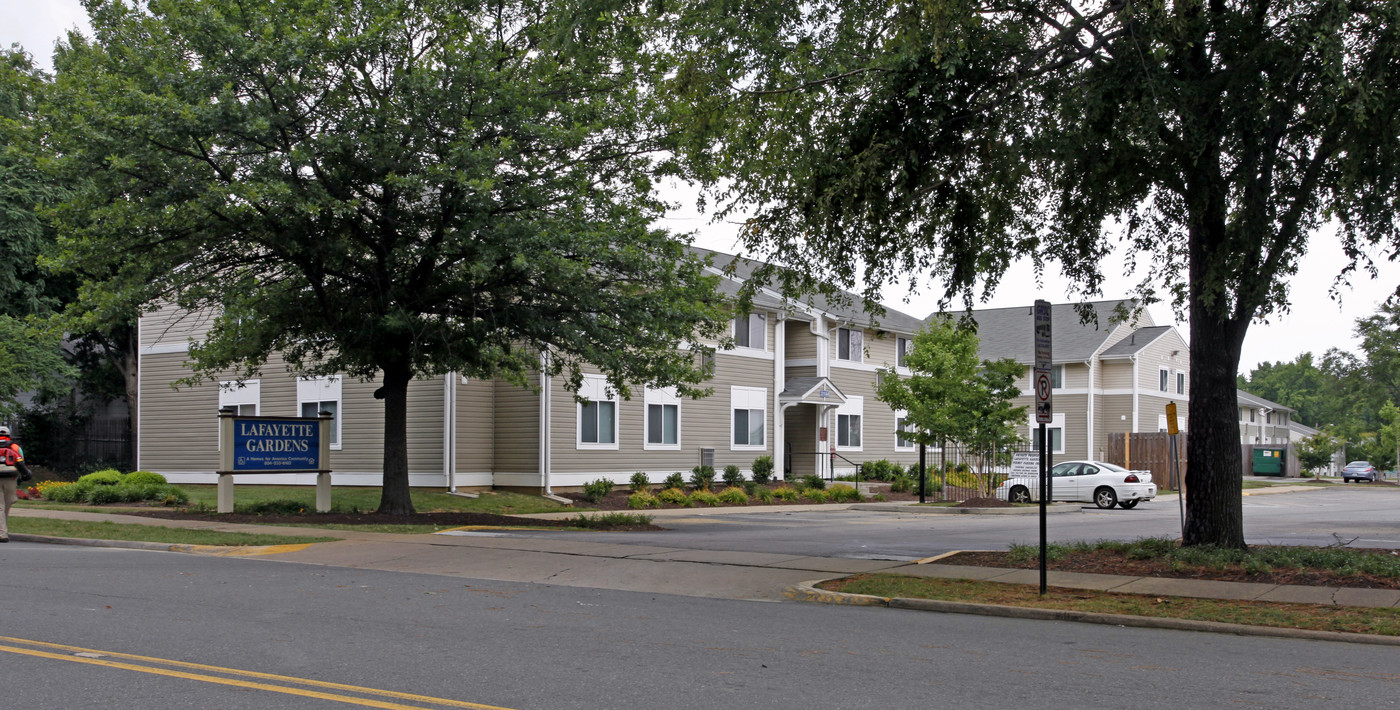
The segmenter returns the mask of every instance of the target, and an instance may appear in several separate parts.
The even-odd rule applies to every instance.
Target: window
[[[1056,454],[1065,454],[1064,432],[1065,426],[1065,413],[1055,413],[1052,417],[1052,421],[1046,425],[1046,436],[1050,446],[1050,452]],[[1034,419],[1034,414],[1032,414],[1029,423],[1029,438],[1035,451],[1039,451],[1039,425]]]
[[[903,412],[896,412],[896,449],[910,450],[916,448],[916,442],[909,438],[906,438],[906,434],[910,431],[911,424],[907,418],[907,414]]]
[[[1166,369],[1159,369],[1159,391],[1163,392],[1167,392],[1169,391],[1168,387],[1170,371]]]
[[[219,400],[219,406],[221,410],[232,407],[235,414],[242,416],[255,416],[259,414],[260,389],[260,380],[247,380],[241,383],[234,381],[220,381]]]
[[[732,439],[731,448],[761,450],[765,448],[767,390],[762,388],[738,387],[731,387]]]
[[[583,384],[578,395],[588,401],[578,404],[578,420],[577,449],[617,449],[618,404],[615,393],[609,393],[605,377],[596,375],[585,375]]]
[[[896,367],[907,367],[907,357],[912,345],[910,339],[903,337],[896,337]]]
[[[662,389],[649,389],[645,390],[646,416],[646,437],[644,449],[653,450],[671,449],[677,451],[680,447],[679,425],[680,413],[680,401],[674,387]]]
[[[834,411],[835,437],[835,444],[838,449],[857,450],[862,449],[863,397],[857,396],[851,396]]]
[[[845,328],[837,328],[837,359],[854,362],[862,362],[863,340],[863,331]]]
[[[1249,409],[1249,421],[1253,424],[1256,420],[1256,411],[1253,409]]]
[[[1064,365],[1053,365],[1050,372],[1052,389],[1062,389],[1064,386]]]
[[[1272,412],[1266,412],[1265,419],[1265,424],[1272,424]]]
[[[735,340],[737,346],[763,350],[766,349],[766,315],[759,313],[751,313],[736,318],[734,323],[735,329]]]
[[[862,415],[837,414],[837,446],[847,448],[861,448],[861,425]]]
[[[1179,394],[1184,394],[1186,385],[1186,373],[1180,371],[1176,373],[1176,392]]]
[[[331,415],[329,441],[330,449],[341,450],[341,417],[340,412],[342,397],[342,383],[341,376],[302,378],[297,382],[299,417],[317,417],[322,411]]]

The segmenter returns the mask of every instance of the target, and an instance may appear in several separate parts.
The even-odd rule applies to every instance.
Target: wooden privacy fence
[[[1136,470],[1147,470],[1152,473],[1153,481],[1160,488],[1180,490],[1179,483],[1171,478],[1169,458],[1171,442],[1169,434],[1162,432],[1151,433],[1109,434],[1105,454],[1105,461]],[[1186,476],[1186,433],[1176,436],[1179,476]]]

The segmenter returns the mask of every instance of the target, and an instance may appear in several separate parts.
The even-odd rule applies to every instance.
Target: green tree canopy
[[[577,389],[585,367],[600,370],[626,396],[629,382],[672,384],[695,395],[702,377],[680,345],[719,333],[725,317],[715,283],[681,243],[649,227],[661,211],[651,186],[661,148],[649,78],[667,67],[646,51],[654,33],[651,19],[626,3],[517,0],[460,3],[441,0],[293,0],[275,3],[200,0],[90,1],[93,40],[72,36],[56,55],[57,80],[49,115],[64,170],[84,176],[83,190],[60,211],[64,233],[58,266],[108,276],[85,286],[77,311],[100,315],[162,300],[219,314],[207,338],[189,351],[198,378],[254,373],[277,351],[296,374],[379,378],[386,411],[382,513],[409,512],[406,435],[407,388],[410,379],[450,372],[523,383],[541,366]]]
[[[738,11],[724,0],[692,0],[682,42],[690,50],[672,85],[690,108],[680,118],[688,135],[690,167],[719,203],[719,214],[751,214],[742,238],[751,250],[874,293],[898,274],[943,285],[945,300],[973,301],[993,288],[1013,258],[1056,261],[1084,296],[1100,293],[1103,258],[1120,242],[1149,269],[1142,300],[1168,296],[1190,322],[1191,372],[1185,543],[1244,546],[1234,385],[1241,346],[1250,322],[1287,308],[1287,278],[1295,273],[1309,234],[1333,219],[1352,268],[1368,269],[1366,246],[1400,249],[1400,4],[1392,0],[1180,0],[1165,3],[1117,0],[1085,4],[1054,0],[937,0],[910,2],[759,0]]]

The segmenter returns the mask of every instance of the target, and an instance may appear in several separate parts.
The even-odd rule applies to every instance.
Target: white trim
[[[181,353],[185,353],[189,351],[190,343],[187,342],[183,343],[157,344],[142,348],[138,347],[138,353],[145,355]]]
[[[767,360],[771,361],[775,359],[774,353],[769,351],[765,351],[742,347],[736,347],[731,349],[716,349],[716,354],[754,359]]]
[[[742,316],[736,316],[731,322],[734,328],[735,349],[741,348],[758,351],[768,351],[768,342],[767,332],[768,326],[767,311],[752,311]],[[750,341],[748,345],[739,344],[739,321],[740,317],[744,318],[747,335]],[[753,320],[756,316],[762,324],[758,329],[761,341],[757,346],[752,344],[754,329]]]
[[[731,451],[764,451],[768,450],[767,413],[768,408],[767,393],[767,388],[761,388],[738,386],[731,386],[729,410],[730,415],[728,435]],[[735,424],[735,412],[742,409],[751,412],[756,410],[762,412],[764,441],[759,444],[738,444],[734,442]]]
[[[1053,439],[1050,434],[1050,430],[1057,429],[1060,431],[1060,444],[1059,448],[1051,450],[1051,454],[1064,454],[1067,437],[1067,433],[1065,423],[1066,418],[1064,412],[1057,412],[1052,415],[1052,422],[1046,424],[1047,432],[1047,438]],[[1029,433],[1029,440],[1034,444],[1039,425],[1034,418],[1034,413],[1027,422]]]
[[[899,432],[900,428],[898,423],[902,419],[908,420],[908,414],[906,410],[894,410],[895,425],[894,442],[893,449],[897,452],[913,452],[917,451],[917,443],[910,439],[908,446],[901,446],[899,443],[900,439]]]
[[[877,372],[883,369],[883,366],[872,363],[856,362],[844,360],[833,359],[831,366],[832,369],[838,369],[871,372]]]
[[[864,435],[863,430],[865,422],[863,408],[864,396],[848,396],[845,402],[834,409],[833,413],[834,435],[830,438],[837,451],[862,452],[863,448]],[[841,416],[855,416],[860,418],[860,430],[858,434],[861,443],[857,445],[839,445]]]
[[[342,394],[342,378],[339,374],[333,376],[305,378],[300,376],[297,380],[297,398],[295,416],[300,417],[303,405],[312,402],[336,401],[336,410],[333,420],[334,438],[330,446],[330,450],[343,450],[343,440],[341,436],[343,429],[344,400]]]
[[[682,418],[684,413],[682,403],[675,387],[668,387],[663,389],[645,388],[644,393],[643,428],[643,450],[671,451],[682,450]],[[676,410],[676,440],[675,444],[651,443],[651,429],[650,409],[651,405],[666,406],[674,406]]]
[[[618,450],[621,437],[620,426],[620,407],[616,391],[609,394],[606,377],[599,375],[591,375],[585,374],[578,395],[589,401],[597,403],[608,402],[612,404],[612,430],[613,436],[611,442],[586,442],[582,439],[583,423],[583,404],[575,401],[576,439],[576,450]]]

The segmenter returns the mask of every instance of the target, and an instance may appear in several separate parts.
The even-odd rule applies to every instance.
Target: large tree
[[[714,281],[679,242],[649,227],[662,209],[651,188],[661,142],[648,78],[666,67],[651,54],[652,18],[627,3],[536,0],[294,0],[247,3],[234,0],[88,1],[93,39],[71,36],[56,55],[56,87],[49,113],[62,165],[84,176],[82,192],[62,208],[63,266],[111,276],[86,286],[80,308],[99,313],[162,300],[218,314],[208,335],[189,350],[197,378],[253,374],[276,352],[300,375],[340,374],[382,382],[384,434],[382,513],[409,512],[406,428],[409,380],[448,372],[524,383],[542,367],[577,390],[585,368],[597,368],[626,396],[629,383],[673,384],[694,395],[702,378],[682,344],[716,335],[725,320]]]
[[[1234,379],[1249,323],[1287,309],[1288,277],[1295,272],[1310,236],[1332,220],[1353,268],[1368,269],[1367,246],[1378,244],[1393,254],[1400,243],[1400,4],[1393,0],[1109,0],[1085,4],[1063,0],[761,0],[738,7],[725,0],[692,0],[682,40],[690,51],[672,86],[690,107],[681,115],[696,177],[710,185],[721,215],[747,213],[745,244],[773,260],[875,291],[900,274],[945,286],[945,299],[972,305],[1018,256],[1057,262],[1084,296],[1100,292],[1102,259],[1121,241],[1136,262],[1150,265],[1143,300],[1168,296],[1189,319],[1192,362],[1185,543],[1244,546]]]

